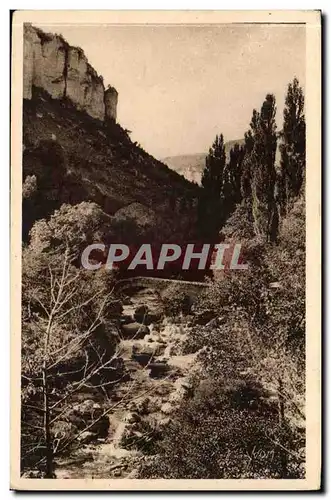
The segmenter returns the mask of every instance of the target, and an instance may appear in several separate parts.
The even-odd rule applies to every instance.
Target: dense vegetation
[[[289,85],[285,104],[283,131],[276,133],[274,96],[267,95],[259,113],[254,109],[244,146],[234,145],[229,162],[225,164],[223,135],[217,136],[209,152],[202,180],[204,191],[200,200],[200,222],[212,236],[219,227],[226,242],[240,241],[245,247],[245,259],[250,265],[248,271],[215,277],[210,290],[195,306],[195,313],[208,312],[209,323],[193,327],[186,342],[186,352],[198,352],[199,369],[196,375],[194,396],[185,401],[169,425],[153,460],[148,459],[141,469],[141,477],[188,478],[295,478],[304,476],[305,446],[304,402],[305,390],[305,202],[303,193],[305,172],[305,132],[302,91],[296,79]],[[278,138],[280,142],[281,162],[279,171],[274,163]],[[177,307],[179,297],[173,299]],[[213,213],[214,220],[207,222]]]

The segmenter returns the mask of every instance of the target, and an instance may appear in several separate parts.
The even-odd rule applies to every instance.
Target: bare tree
[[[114,318],[118,312],[118,302],[114,296],[114,285],[97,277],[97,273],[92,274],[71,264],[76,257],[66,248],[62,261],[58,254],[48,255],[39,262],[35,255],[26,257],[23,276],[23,323],[22,346],[22,447],[21,456],[22,468],[38,468],[42,470],[46,479],[54,477],[55,457],[67,452],[74,446],[79,446],[84,435],[106,419],[111,412],[143,396],[147,391],[137,391],[137,380],[127,385],[119,401],[113,402],[111,396],[113,387],[124,379],[125,372],[121,358],[120,336]],[[98,394],[105,404],[93,406],[86,420],[80,421],[80,425],[72,430],[70,426],[70,417],[77,406],[77,398],[85,390]],[[140,369],[147,370],[148,364]]]
[[[75,394],[83,388],[96,388],[107,392],[107,387],[116,383],[118,351],[103,335],[105,316],[110,305],[113,289],[106,293],[103,287],[98,290],[85,281],[81,270],[72,266],[72,256],[67,248],[64,254],[63,261],[59,266],[58,259],[49,260],[45,277],[39,275],[37,283],[31,280],[27,282],[28,292],[23,299],[23,333],[22,378],[23,397],[22,404],[22,444],[26,441],[23,436],[29,437],[27,445],[22,451],[22,459],[35,455],[45,461],[45,477],[54,477],[54,454],[68,446],[68,437],[63,434],[62,439],[55,435],[54,424],[68,413],[68,409],[73,403]],[[70,441],[82,434],[82,430],[75,436],[70,436]],[[44,285],[39,281],[44,279]]]

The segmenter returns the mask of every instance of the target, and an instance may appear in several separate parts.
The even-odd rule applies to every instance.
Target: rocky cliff
[[[105,89],[102,79],[88,62],[82,49],[70,46],[60,35],[47,34],[30,25],[25,25],[24,50],[23,154],[23,185],[34,186],[33,193],[24,200],[23,219],[23,238],[27,241],[29,232],[35,221],[49,216],[65,202],[73,205],[86,201],[94,202],[120,226],[122,231],[130,232],[129,223],[135,220],[138,237],[147,232],[151,237],[179,242],[184,238],[194,241],[196,227],[198,188],[149,154],[130,138],[129,132],[116,123],[117,91],[110,85]]]
[[[24,24],[24,58],[23,81],[23,98],[31,100],[35,88],[40,88],[47,92],[54,99],[68,98],[75,106],[79,110],[85,111],[91,116],[102,121],[106,119],[116,120],[118,93],[112,86],[105,91],[103,80],[89,63],[82,49],[70,46],[63,37],[55,34],[48,34],[30,24]]]
[[[115,120],[116,122],[117,115],[117,111],[118,93],[116,89],[110,86],[105,90],[104,96],[105,110],[105,120]]]

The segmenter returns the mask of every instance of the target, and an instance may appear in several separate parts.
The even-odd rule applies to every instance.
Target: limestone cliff
[[[65,94],[65,69],[66,49],[64,40],[60,37],[56,35],[47,35],[31,26],[24,24],[24,57],[23,80],[23,97],[31,100],[33,87],[38,87],[44,89],[54,98],[62,98]]]
[[[113,87],[109,87],[105,93],[103,80],[89,63],[82,49],[70,46],[60,35],[48,34],[30,24],[24,24],[24,57],[23,80],[23,97],[31,100],[34,87],[44,89],[52,98],[59,99],[66,98],[70,99],[77,109],[86,111],[89,115],[102,121],[110,119],[116,120],[118,93]]]
[[[106,89],[104,96],[105,108],[105,120],[109,119],[114,120],[116,121],[117,115],[117,111],[118,93],[115,88],[114,88],[110,86]]]
[[[134,212],[139,216],[139,224],[135,224],[139,238],[144,234],[156,235],[157,241],[181,241],[185,238],[193,242],[196,238],[196,201],[199,195],[198,188],[154,158],[130,138],[129,133],[116,122],[118,93],[111,85],[105,89],[102,79],[90,65],[82,49],[71,47],[60,35],[48,34],[30,25],[25,25],[24,50],[23,154],[23,180],[29,183],[33,177],[36,188],[33,195],[24,201],[23,220],[23,239],[28,241],[29,232],[36,220],[48,217],[64,203],[73,205],[86,201],[94,202],[120,226],[125,228],[124,233],[128,235]],[[125,214],[117,212],[125,209]]]

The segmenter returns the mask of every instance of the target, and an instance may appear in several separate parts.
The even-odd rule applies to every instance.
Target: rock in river
[[[149,328],[145,325],[140,324],[136,322],[133,323],[125,324],[121,327],[124,339],[125,338],[131,339],[133,338],[137,339],[141,339],[145,337],[145,335],[149,334]]]

